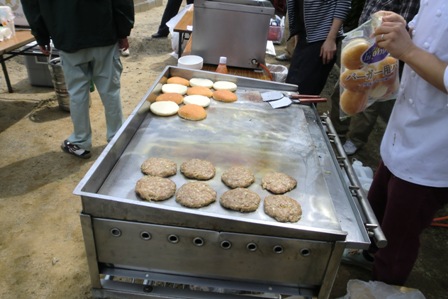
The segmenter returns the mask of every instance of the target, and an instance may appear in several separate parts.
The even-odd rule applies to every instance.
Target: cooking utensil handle
[[[308,98],[298,98],[300,104],[301,103],[316,103],[327,102],[327,98],[317,97],[312,97]]]
[[[303,94],[293,93],[288,95],[292,99],[297,99],[314,98],[321,98],[321,96],[319,95],[309,95]]]

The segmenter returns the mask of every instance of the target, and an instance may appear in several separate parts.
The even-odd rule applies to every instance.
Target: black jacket
[[[134,5],[133,0],[22,0],[21,3],[26,17],[31,28],[32,33],[35,37],[39,45],[48,45],[51,38],[55,47],[63,51],[72,52],[85,48],[107,46],[117,43],[118,39],[128,37],[134,23]]]

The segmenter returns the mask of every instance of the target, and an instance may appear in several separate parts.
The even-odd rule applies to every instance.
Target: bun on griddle
[[[194,104],[187,104],[183,106],[178,110],[178,115],[182,118],[189,120],[197,121],[205,119],[207,117],[207,113],[205,109],[202,107],[198,105]]]

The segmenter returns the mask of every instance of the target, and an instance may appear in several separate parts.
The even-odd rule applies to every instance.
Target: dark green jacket
[[[118,39],[129,36],[134,23],[134,5],[133,0],[22,0],[21,2],[26,17],[31,28],[32,33],[35,37],[39,45],[48,45],[51,38],[55,47],[60,50],[68,52],[74,52],[81,49],[95,47],[107,46],[117,43]]]

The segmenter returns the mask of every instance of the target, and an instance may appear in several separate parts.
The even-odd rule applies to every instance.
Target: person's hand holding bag
[[[383,17],[383,23],[374,31],[374,35],[379,47],[383,48],[388,51],[391,55],[402,61],[408,65],[421,77],[435,87],[445,93],[448,93],[448,88],[446,88],[444,81],[444,74],[448,66],[448,62],[440,59],[435,55],[415,45],[411,38],[411,37],[406,28],[406,23],[402,17],[392,12],[387,12]]]
[[[410,35],[406,26],[406,22],[403,17],[395,13],[391,12],[383,12],[382,21],[381,25],[377,28],[374,33],[377,43],[379,47],[384,48],[394,57],[398,59],[402,60],[403,56],[412,51],[412,49],[416,47],[412,41]]]

